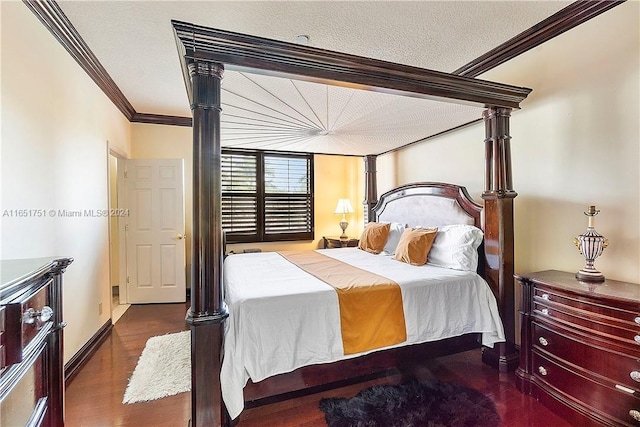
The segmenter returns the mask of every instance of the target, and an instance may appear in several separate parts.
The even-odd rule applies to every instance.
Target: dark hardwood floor
[[[190,416],[190,393],[185,393],[150,402],[125,405],[121,403],[127,383],[148,338],[157,335],[187,330],[184,318],[188,304],[133,305],[115,325],[110,336],[68,386],[66,397],[66,423],[68,427],[85,426],[90,427],[115,426],[187,426]],[[493,399],[501,416],[504,426],[546,426],[561,427],[570,425],[533,399],[520,393],[515,387],[515,375],[500,373],[481,363],[479,349],[456,355],[427,361],[414,374],[423,378],[436,377],[441,380],[454,381],[476,389]],[[349,397],[370,385],[380,383],[397,383],[400,379],[396,373],[391,372],[387,377],[338,389],[245,410],[241,416],[237,427],[266,426],[325,426],[324,418],[318,407],[319,398],[336,396]]]

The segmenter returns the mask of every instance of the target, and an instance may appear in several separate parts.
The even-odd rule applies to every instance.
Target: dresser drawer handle
[[[548,373],[546,369],[542,366],[540,366],[538,367],[538,371],[542,376],[546,376]]]
[[[545,293],[544,292],[541,296],[541,298],[548,301],[549,299],[550,301],[550,298],[549,294]]]
[[[615,387],[616,389],[620,390],[629,394],[634,394],[635,392],[635,390],[618,384],[616,384]]]
[[[41,311],[37,311],[32,308],[27,309],[23,314],[23,318],[22,319],[24,324],[34,324],[37,319],[40,323],[44,323],[50,320],[53,316],[53,310],[48,306],[44,306]]]
[[[634,322],[635,320],[635,323],[640,325],[640,315],[639,317],[635,317]]]
[[[548,340],[543,337],[539,337],[538,341],[539,341],[542,346],[547,346],[548,344]]]
[[[635,370],[630,373],[630,376],[634,381],[639,382],[640,382],[640,372]]]
[[[640,335],[635,335],[634,338],[635,342],[640,344]]]
[[[549,310],[546,308],[545,308],[541,310],[542,314],[547,315],[549,314]]]
[[[630,409],[629,414],[634,420],[639,421],[640,421],[640,411],[636,410],[631,410]]]

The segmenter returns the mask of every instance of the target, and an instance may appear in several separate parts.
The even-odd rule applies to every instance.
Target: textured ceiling
[[[571,3],[564,1],[349,1],[345,2],[323,1],[259,1],[255,2],[187,1],[60,1],[59,5],[137,112],[162,115],[191,116],[170,21],[174,19],[211,27],[291,42],[300,34],[308,35],[311,46],[446,72],[451,72],[560,10]],[[416,99],[233,72],[226,72],[223,81],[223,146],[259,147],[283,150],[346,154],[381,153],[480,118],[480,109]]]

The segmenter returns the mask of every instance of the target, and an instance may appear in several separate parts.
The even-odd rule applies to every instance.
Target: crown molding
[[[131,120],[136,112],[132,106],[94,54],[55,1],[23,0],[24,4],[30,9],[92,79],[129,121]]]
[[[547,41],[626,1],[627,0],[603,0],[599,1],[587,0],[581,0],[573,3],[532,27],[454,71],[453,74],[470,77],[475,77]]]
[[[191,126],[192,117],[186,117],[140,113],[136,112],[134,108],[113,80],[61,9],[56,0],[22,0],[25,4],[37,17],[105,94],[130,122],[139,123],[159,124],[179,126]]]

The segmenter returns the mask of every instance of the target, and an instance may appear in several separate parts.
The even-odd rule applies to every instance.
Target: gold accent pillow
[[[420,266],[426,263],[428,254],[435,239],[437,234],[437,228],[407,228],[403,233],[397,246],[394,259],[413,265]]]
[[[389,235],[390,227],[390,223],[381,223],[371,222],[366,225],[359,242],[358,248],[374,254],[379,254],[383,249],[387,241]]]

